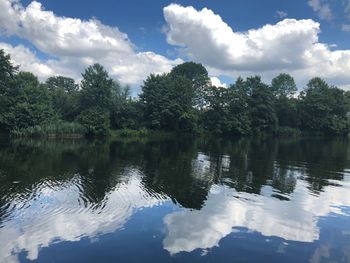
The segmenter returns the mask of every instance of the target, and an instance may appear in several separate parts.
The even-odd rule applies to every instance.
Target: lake
[[[350,142],[345,138],[328,139],[324,138],[281,140],[247,140],[203,139],[197,140],[181,138],[147,142],[120,142],[73,140],[5,140],[0,145],[0,262],[269,262],[350,262]]]

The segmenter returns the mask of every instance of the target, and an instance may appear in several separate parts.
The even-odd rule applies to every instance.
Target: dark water
[[[350,262],[350,143],[345,139],[318,139],[279,141],[275,140],[268,141],[189,140],[184,139],[145,143],[96,142],[76,141],[19,141],[2,143],[0,149],[0,262],[241,262]]]

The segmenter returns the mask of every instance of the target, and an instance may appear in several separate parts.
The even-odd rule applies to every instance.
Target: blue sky
[[[23,71],[32,69],[42,80],[53,74],[65,74],[79,80],[80,73],[89,63],[100,62],[110,70],[112,76],[135,87],[140,85],[144,77],[151,72],[160,73],[183,61],[192,60],[202,63],[208,68],[211,76],[216,77],[223,82],[233,81],[239,75],[246,76],[254,74],[262,75],[264,80],[268,81],[279,71],[290,71],[300,86],[304,86],[306,80],[320,71],[322,77],[344,88],[350,88],[350,77],[346,76],[350,69],[350,0],[275,0],[263,1],[259,0],[215,1],[204,0],[180,1],[140,0],[118,1],[109,0],[99,1],[69,0],[51,1],[46,0],[35,2],[24,0],[17,3],[12,0],[0,0],[0,8],[7,11],[0,13],[0,46],[13,55],[14,61],[22,66]],[[97,39],[82,41],[89,38],[89,29]],[[126,35],[128,44],[123,43],[121,35]],[[248,35],[249,29],[257,32]],[[318,68],[318,64],[323,64],[324,69]],[[133,77],[126,76],[133,71]],[[270,23],[271,28],[263,28]],[[69,49],[76,43],[78,47]],[[46,22],[37,18],[42,16]],[[277,39],[271,39],[275,33]],[[286,18],[286,23],[279,24]]]
[[[287,13],[287,18],[306,19],[310,18],[321,23],[321,28],[322,32],[320,36],[321,41],[331,44],[337,44],[339,48],[350,49],[350,32],[346,32],[342,31],[342,24],[350,23],[343,12],[344,6],[341,1],[330,1],[334,9],[335,19],[331,21],[325,21],[319,18],[318,14],[309,5],[307,0],[269,0],[265,1],[257,0],[222,0],[218,1],[210,0],[203,0],[181,1],[154,0],[150,1],[140,0],[116,1],[112,0],[91,1],[81,0],[63,0],[57,1],[46,0],[40,1],[47,10],[51,10],[60,16],[75,17],[83,19],[89,19],[94,16],[105,24],[112,26],[116,26],[123,32],[127,33],[132,42],[136,44],[140,49],[156,51],[165,55],[168,50],[173,48],[166,43],[165,36],[160,30],[165,23],[162,8],[172,3],[176,3],[186,6],[192,6],[198,9],[209,8],[221,16],[224,21],[232,26],[237,31],[242,31],[260,27],[265,24],[278,22],[280,19],[276,11],[282,11]],[[28,5],[31,1],[22,1],[23,5]]]

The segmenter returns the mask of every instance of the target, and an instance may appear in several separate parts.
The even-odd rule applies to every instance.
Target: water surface
[[[311,139],[289,140],[202,140],[175,139],[156,142],[136,143],[60,140],[44,141],[2,141],[0,148],[0,262],[312,262],[350,262],[350,145],[347,139]]]

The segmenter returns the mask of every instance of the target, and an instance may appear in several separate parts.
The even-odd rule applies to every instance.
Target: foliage
[[[206,93],[210,83],[210,79],[209,79],[207,70],[202,64],[198,64],[193,62],[186,62],[181,64],[174,67],[170,73],[171,75],[176,76],[181,76],[186,78],[191,81],[193,90],[194,91],[193,102],[196,107],[202,110],[207,104],[206,99]]]
[[[89,136],[104,136],[108,134],[109,133],[110,123],[109,116],[109,112],[103,110],[97,107],[93,107],[95,108],[90,108],[83,111],[78,117],[78,121],[86,130],[86,135]]]
[[[243,93],[241,89],[233,87],[232,85],[229,89],[217,87],[211,87],[207,97],[208,106],[206,110],[203,115],[205,129],[213,132],[218,134],[235,135],[245,135],[249,134],[251,129],[250,124],[250,119],[248,105],[245,94]]]
[[[331,134],[343,134],[348,132],[348,123],[347,114],[349,110],[349,102],[346,98],[344,91],[332,86],[330,86],[322,79],[318,78],[314,78],[309,81],[306,89],[300,94],[300,111],[302,123],[302,128],[309,131],[320,131]]]
[[[83,79],[81,83],[81,106],[83,110],[93,107],[98,107],[104,110],[108,111],[111,106],[112,91],[113,85],[113,80],[109,76],[107,71],[99,64],[94,64],[86,69],[82,75]]]
[[[273,94],[271,90],[267,85],[261,82],[261,78],[257,76],[246,79],[247,85],[252,92],[251,99],[250,98],[251,117],[252,125],[254,132],[263,133],[267,133],[274,132],[277,127],[277,117],[275,111]]]
[[[23,128],[30,127],[47,123],[53,120],[54,113],[52,107],[49,93],[47,89],[44,85],[40,83],[36,76],[31,73],[27,72],[20,72],[16,76],[16,83],[18,90],[15,103],[10,107],[10,112],[14,114],[10,120],[9,118],[12,128]]]
[[[0,129],[5,130],[10,130],[12,125],[11,126],[11,121],[13,118],[13,114],[10,110],[10,107],[15,103],[16,95],[18,91],[15,80],[15,76],[19,67],[13,65],[8,54],[5,54],[4,50],[0,49]]]
[[[130,96],[130,88],[127,86],[124,87],[117,82],[115,80],[112,90],[112,96],[111,121],[111,127],[114,129],[131,129],[135,130],[139,129],[143,127],[143,115],[142,106],[139,100],[133,100]]]
[[[39,125],[29,127],[21,129],[16,129],[10,132],[13,137],[58,137],[62,138],[69,137],[78,137],[83,136],[87,133],[85,127],[77,123],[60,121],[53,123],[49,123],[41,126]]]
[[[79,86],[72,78],[61,76],[53,76],[47,79],[45,83],[41,83],[37,77],[28,72],[18,72],[18,68],[12,64],[10,56],[0,49],[0,133],[6,132],[16,136],[47,136],[55,134],[66,135],[77,133],[89,136],[104,136],[110,133],[110,129],[119,130],[118,137],[142,137],[150,134],[146,128],[156,131],[160,131],[192,134],[205,131],[211,133],[229,136],[257,134],[274,134],[278,136],[295,136],[301,133],[316,134],[345,134],[349,132],[350,103],[350,93],[329,85],[326,81],[320,78],[312,78],[305,89],[296,97],[297,88],[293,77],[285,73],[280,74],[272,80],[271,85],[265,84],[258,75],[244,79],[240,77],[228,88],[211,86],[207,70],[203,65],[192,62],[187,62],[176,66],[168,73],[157,75],[152,74],[144,81],[139,98],[131,98],[130,88],[110,78],[107,71],[99,64],[90,65],[82,74],[83,78]]]
[[[59,118],[68,121],[72,121],[76,118],[79,113],[79,93],[78,86],[73,79],[61,76],[54,76],[56,77],[51,77],[47,79],[46,84],[51,96],[53,110],[58,114]]]
[[[183,130],[190,131],[194,129],[193,125],[195,117],[193,111],[193,91],[191,83],[188,79],[182,76],[175,76],[167,74],[159,75],[155,75],[151,74],[146,80],[142,88],[141,101],[143,105],[146,125],[150,128],[155,129],[171,130],[178,131]]]
[[[279,98],[282,97],[287,97],[292,95],[296,93],[297,92],[297,88],[294,80],[293,77],[288,74],[284,73],[283,73],[281,74],[280,74],[272,80],[271,87],[273,93],[275,97]]]
[[[275,108],[278,120],[278,122],[279,126],[300,127],[301,120],[300,119],[300,115],[298,110],[298,106],[301,102],[294,98],[282,97],[280,97],[275,99]]]

